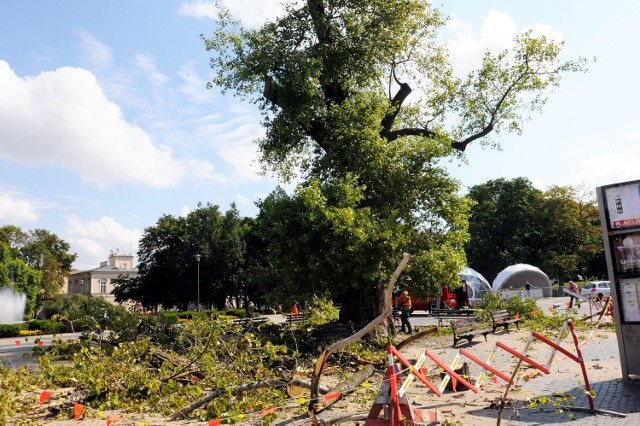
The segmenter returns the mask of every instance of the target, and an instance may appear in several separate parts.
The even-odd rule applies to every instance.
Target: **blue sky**
[[[263,135],[256,107],[204,87],[212,74],[200,35],[212,33],[211,2],[186,0],[86,1],[79,0],[39,1],[0,1],[0,225],[12,224],[26,230],[46,228],[67,241],[78,255],[76,269],[95,268],[113,250],[135,254],[141,233],[164,214],[183,215],[201,202],[217,204],[225,212],[234,201],[243,216],[256,215],[255,201],[264,197],[277,185],[277,180],[260,175],[253,140]],[[551,185],[581,186],[591,194],[596,186],[640,178],[640,124],[637,117],[640,28],[635,21],[640,14],[640,1],[618,1],[607,5],[594,1],[540,1],[533,2],[448,0],[438,8],[451,18],[441,37],[448,42],[454,62],[464,72],[475,67],[486,48],[505,49],[516,34],[530,28],[566,42],[565,59],[581,56],[598,59],[589,65],[589,72],[567,75],[549,97],[548,104],[525,125],[523,135],[501,134],[493,139],[502,146],[501,152],[473,146],[467,151],[468,164],[449,164],[450,172],[465,188],[497,178],[527,177],[542,190]],[[255,26],[280,12],[278,0],[224,0],[233,13],[247,25]]]

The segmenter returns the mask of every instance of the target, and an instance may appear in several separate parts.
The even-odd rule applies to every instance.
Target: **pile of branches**
[[[205,419],[222,419],[227,423],[235,423],[251,415],[262,416],[266,409],[277,407],[266,419],[305,417],[311,385],[312,356],[320,351],[319,345],[327,345],[326,341],[313,341],[309,329],[267,323],[251,329],[223,320],[207,318],[197,318],[169,329],[164,326],[146,326],[132,341],[109,341],[108,334],[73,342],[59,342],[48,350],[35,349],[39,364],[38,370],[3,371],[3,374],[20,374],[24,385],[0,389],[0,396],[22,401],[9,409],[5,407],[5,419],[0,414],[0,422],[41,419],[50,417],[73,418],[78,403],[83,405],[83,417],[95,417],[107,410],[119,410],[123,412],[157,413],[171,420],[192,418]],[[367,351],[380,354],[379,359],[362,360],[358,352],[362,350],[362,342],[330,357],[329,363],[334,374],[336,387],[319,387],[320,396],[339,391],[340,398],[332,399],[331,404],[356,389],[366,389],[357,386],[378,371],[383,371],[382,361],[384,354],[383,350]],[[38,403],[38,393],[45,391],[51,395],[45,402]]]

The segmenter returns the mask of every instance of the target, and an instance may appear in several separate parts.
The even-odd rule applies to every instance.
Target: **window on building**
[[[106,281],[102,280],[100,282],[100,293],[106,293]]]

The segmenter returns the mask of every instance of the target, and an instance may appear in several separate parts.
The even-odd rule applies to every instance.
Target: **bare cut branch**
[[[231,388],[220,388],[213,391],[189,405],[170,414],[169,419],[171,420],[175,420],[188,414],[194,410],[206,404],[216,398],[227,394],[230,389],[232,393],[244,392],[261,388],[283,386],[287,384],[281,380],[274,379],[274,380],[263,381],[236,386]]]
[[[452,145],[453,148],[460,151],[465,151],[466,148],[470,143],[487,135],[493,130],[493,124],[489,124],[489,125],[485,127],[482,131],[472,135],[462,141],[458,142],[453,142]]]
[[[394,97],[391,101],[391,110],[383,119],[381,124],[383,128],[380,134],[389,140],[394,140],[388,137],[392,134],[391,129],[399,113],[404,102],[412,91],[411,87],[406,83],[402,83],[398,81],[394,71],[393,76],[396,82],[400,86]]]
[[[318,390],[320,381],[320,377],[326,361],[330,354],[347,345],[357,341],[387,319],[391,317],[392,311],[392,294],[394,286],[400,274],[405,268],[411,257],[408,253],[404,253],[403,258],[392,275],[385,292],[385,308],[383,312],[364,327],[353,335],[334,344],[325,349],[320,355],[317,360],[313,372],[312,381],[313,387],[311,391],[311,400],[308,408],[309,414],[313,417],[314,414],[318,412],[320,407],[316,404],[319,394]]]

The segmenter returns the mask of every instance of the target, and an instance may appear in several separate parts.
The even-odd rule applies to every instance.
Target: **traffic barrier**
[[[449,366],[429,350],[425,350],[413,365],[393,346],[387,346],[388,367],[375,401],[365,422],[365,426],[388,426],[415,425],[414,416],[418,418],[417,412],[412,412],[405,394],[416,378],[424,383],[434,394],[441,397],[450,380],[455,392],[458,382],[469,390],[478,393],[483,382],[490,373],[508,383],[508,388],[512,384],[523,362],[548,375],[554,358],[559,351],[579,365],[583,375],[585,391],[589,401],[589,410],[593,415],[595,411],[586,369],[572,321],[566,320],[555,342],[537,332],[532,332],[522,351],[518,351],[497,340],[486,361],[482,360],[467,350],[460,348]],[[519,360],[511,376],[491,365],[498,350],[502,350]],[[456,371],[463,357],[482,367],[482,372],[473,384]],[[535,339],[551,347],[551,351],[544,365],[528,356],[529,349]],[[445,373],[438,388],[427,379],[425,364],[429,358]],[[567,330],[571,333],[576,352],[575,354],[561,346],[562,339]],[[405,380],[400,384],[400,365],[404,365],[409,373]],[[430,418],[435,420],[436,414],[431,413]]]

